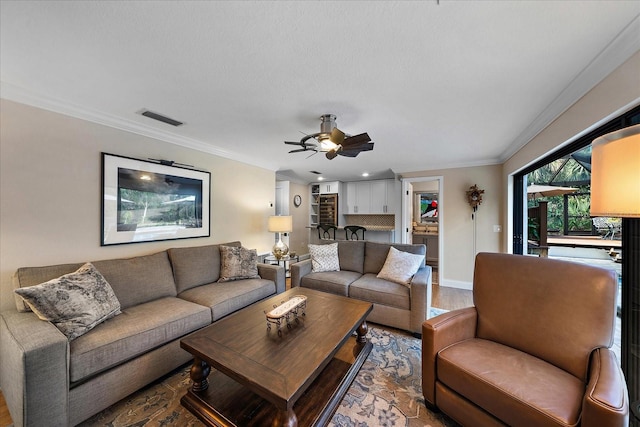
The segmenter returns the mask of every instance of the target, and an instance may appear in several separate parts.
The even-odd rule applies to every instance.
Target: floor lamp
[[[640,125],[635,125],[600,137],[593,141],[592,150],[591,193],[591,216],[622,217],[622,292],[621,315],[622,337],[621,335],[622,355],[621,365],[626,378],[630,401],[630,426],[640,427]]]
[[[268,231],[278,233],[278,242],[273,246],[272,251],[273,255],[279,260],[288,254],[289,250],[288,246],[282,241],[282,233],[287,233],[292,231],[292,216],[270,216],[268,222]]]

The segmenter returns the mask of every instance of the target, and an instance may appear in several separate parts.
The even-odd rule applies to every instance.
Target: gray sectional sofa
[[[432,290],[432,268],[426,265],[424,260],[408,286],[382,279],[376,277],[384,265],[390,246],[404,252],[425,255],[427,247],[423,244],[393,244],[364,241],[338,241],[339,271],[312,272],[312,263],[310,258],[291,265],[291,287],[301,286],[345,296],[373,303],[373,310],[366,320],[408,331],[419,337],[422,331],[422,324],[427,318],[431,304]],[[336,242],[328,241],[323,244],[330,244]]]
[[[33,312],[24,312],[21,300],[17,301],[18,309],[0,313],[0,335],[1,349],[0,384],[15,426],[71,426],[79,423],[190,360],[192,355],[180,348],[180,338],[255,302],[285,290],[285,276],[283,267],[258,263],[259,278],[244,279],[219,283],[221,259],[219,244],[197,247],[175,248],[155,254],[127,259],[97,261],[92,263],[111,286],[121,305],[121,313],[97,326],[85,334],[71,341],[50,322],[42,321]],[[77,270],[82,264],[66,264],[53,266],[20,268],[14,276],[15,287],[32,286]],[[224,246],[240,246],[240,242],[231,242]]]

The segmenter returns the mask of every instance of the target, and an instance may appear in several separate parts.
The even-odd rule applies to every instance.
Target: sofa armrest
[[[34,313],[20,313],[14,310],[0,313],[0,361],[0,385],[15,426],[31,426],[50,425],[67,426],[69,422],[69,376],[69,341],[52,323],[38,319]]]
[[[431,305],[432,295],[432,266],[424,266],[419,269],[412,279],[410,285],[411,315],[411,331],[418,334],[422,332],[422,323],[427,319]]]
[[[619,427],[628,426],[629,420],[629,408],[628,393],[624,377],[615,355],[610,349],[598,348],[592,352],[589,370],[589,380],[583,401],[583,406],[581,426],[586,427],[604,426]]]
[[[433,407],[436,407],[435,394],[435,385],[437,376],[436,369],[436,361],[438,352],[454,343],[475,337],[477,322],[477,312],[474,306],[461,309],[451,311],[429,319],[423,323],[422,328],[423,335],[422,340],[422,385],[425,402]]]
[[[258,270],[259,276],[263,279],[269,280],[273,281],[276,285],[276,293],[279,294],[285,291],[286,287],[285,276],[285,271],[284,267],[278,265],[264,264],[258,263]]]
[[[311,259],[306,259],[299,262],[291,264],[290,268],[291,274],[291,286],[292,288],[300,286],[301,278],[312,272],[312,264]]]

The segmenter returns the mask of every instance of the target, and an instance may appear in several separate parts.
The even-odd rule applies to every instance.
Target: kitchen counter
[[[370,231],[395,231],[395,227],[391,226],[362,226],[366,228],[367,232]],[[315,230],[318,227],[314,226],[308,226],[305,228],[307,228]],[[338,226],[337,229],[340,230],[344,230],[344,226]]]

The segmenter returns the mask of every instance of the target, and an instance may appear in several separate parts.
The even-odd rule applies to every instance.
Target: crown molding
[[[35,94],[27,90],[0,80],[0,98],[28,105],[61,114],[121,130],[184,147],[190,149],[241,162],[273,171],[278,170],[275,165],[263,162],[258,159],[225,150],[198,140],[148,126],[85,107]]]
[[[633,55],[640,50],[640,13],[568,84],[565,88],[531,123],[514,141],[500,157],[500,163],[504,163],[548,126],[575,103]]]
[[[492,166],[499,165],[503,163],[499,158],[491,158],[468,162],[450,163],[444,163],[436,165],[431,166],[427,165],[419,170],[404,170],[397,172],[398,175],[407,174],[411,175],[416,173],[427,172],[437,170],[457,169],[488,166]],[[415,178],[415,176],[411,176],[410,178]]]

